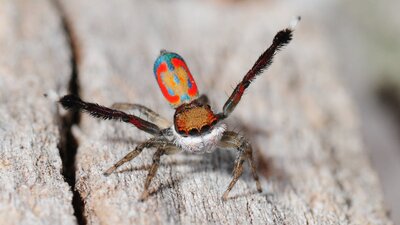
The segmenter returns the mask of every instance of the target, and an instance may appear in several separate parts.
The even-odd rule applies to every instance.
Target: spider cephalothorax
[[[190,103],[185,103],[177,108],[175,112],[174,119],[174,126],[176,131],[180,134],[184,136],[193,135],[199,135],[208,132],[218,121],[218,119],[211,109],[209,105],[202,104],[197,101],[194,101]]]
[[[172,123],[152,110],[142,105],[126,103],[116,103],[110,108],[93,103],[85,102],[73,95],[66,95],[59,100],[66,109],[72,108],[86,112],[95,117],[106,119],[114,119],[133,124],[139,129],[154,136],[150,139],[140,144],[132,151],[106,171],[104,175],[109,175],[120,166],[136,157],[146,148],[157,148],[153,156],[153,161],[144,185],[144,189],[141,200],[148,198],[148,188],[159,166],[161,156],[165,154],[171,154],[180,150],[192,153],[201,153],[210,152],[217,148],[226,149],[236,149],[239,153],[235,163],[232,180],[222,198],[227,199],[229,193],[243,172],[243,163],[247,160],[249,164],[259,192],[262,190],[252,157],[252,148],[249,142],[242,136],[232,131],[227,130],[227,126],[220,122],[230,115],[240,101],[243,94],[253,80],[258,75],[270,65],[275,54],[279,49],[290,42],[294,26],[300,18],[299,17],[291,27],[278,32],[275,36],[271,45],[260,57],[238,85],[225,103],[221,112],[215,114],[209,105],[208,98],[204,95],[199,96],[197,86],[183,58],[175,53],[162,50],[154,65],[154,74],[164,97],[176,109]],[[136,110],[146,117],[146,120],[134,115],[123,112],[127,110]]]

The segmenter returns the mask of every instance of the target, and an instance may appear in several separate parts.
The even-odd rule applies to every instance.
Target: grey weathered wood
[[[68,185],[63,179],[61,172],[62,165],[57,146],[60,140],[58,114],[56,105],[43,97],[43,93],[51,89],[65,92],[69,79],[69,53],[57,10],[51,2],[43,0],[36,1],[10,0],[1,0],[0,6],[0,147],[0,224],[75,224],[77,219],[73,216],[72,193]]]
[[[147,151],[109,177],[102,176],[102,172],[132,149],[139,142],[148,137],[129,125],[107,121],[100,121],[84,116],[80,125],[75,131],[80,143],[77,158],[77,189],[83,197],[85,205],[85,216],[90,224],[276,224],[390,224],[383,202],[376,174],[371,168],[360,138],[358,121],[346,92],[335,79],[336,73],[332,56],[322,31],[318,24],[305,20],[295,33],[295,39],[285,50],[278,55],[272,68],[254,82],[233,115],[227,122],[233,129],[237,123],[245,124],[248,129],[265,131],[245,133],[258,149],[259,172],[263,177],[263,194],[255,193],[255,185],[248,171],[244,174],[231,193],[232,199],[223,203],[220,198],[230,179],[235,153],[221,150],[208,155],[194,155],[182,154],[164,157],[164,162],[152,184],[154,192],[146,202],[138,201],[153,150]],[[123,101],[145,104],[171,119],[173,111],[163,99],[152,74],[152,63],[161,48],[176,51],[185,57],[202,93],[208,93],[214,109],[220,109],[233,85],[237,83],[263,50],[268,46],[275,32],[284,27],[295,13],[283,2],[277,3],[259,2],[236,6],[208,1],[94,1],[64,0],[63,4],[76,35],[80,54],[79,75],[83,99],[107,105]]]

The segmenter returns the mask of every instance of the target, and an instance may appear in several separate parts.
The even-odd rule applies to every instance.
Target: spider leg
[[[142,114],[150,121],[151,121],[160,127],[165,128],[170,127],[171,123],[166,119],[157,113],[145,106],[139,104],[123,103],[114,103],[111,107],[111,108],[124,111],[133,110],[137,110]]]
[[[209,99],[207,95],[203,94],[195,101],[197,101],[202,104],[205,105],[209,105]]]
[[[160,159],[162,155],[166,154],[167,155],[173,154],[181,150],[174,144],[167,142],[169,143],[164,143],[164,145],[158,149],[157,150],[154,154],[152,158],[153,162],[150,168],[144,184],[144,189],[142,194],[140,198],[141,202],[147,199],[149,195],[149,191],[148,190],[152,180],[155,176],[159,167],[160,163]]]
[[[252,154],[252,148],[248,141],[242,136],[232,131],[226,131],[223,135],[218,146],[222,148],[229,148],[227,149],[233,148],[239,150],[239,155],[235,161],[235,165],[233,171],[233,177],[226,190],[223,195],[223,200],[227,200],[229,192],[230,192],[242,174],[243,170],[243,164],[245,160],[248,160],[252,173],[254,180],[255,180],[258,192],[262,192],[262,190],[258,175],[255,166]]]
[[[104,172],[104,175],[108,176],[109,175],[119,167],[125,163],[130,161],[136,157],[141,153],[143,149],[148,148],[157,147],[163,145],[163,143],[157,138],[152,138],[148,140],[147,141],[140,144],[132,151],[130,152],[121,159],[116,163]]]
[[[153,135],[161,135],[161,129],[157,125],[142,119],[136,116],[128,114],[124,112],[117,110],[98,105],[99,104],[84,102],[79,97],[72,95],[66,95],[60,99],[60,102],[65,109],[71,109],[80,110],[91,115],[92,116],[97,118],[101,118],[106,120],[109,119],[119,120],[125,122],[130,123],[137,127],[137,128],[146,132]]]
[[[271,45],[269,47],[258,59],[253,66],[247,73],[242,80],[236,87],[226,102],[223,107],[223,112],[218,114],[219,119],[224,119],[228,117],[233,111],[241,99],[244,92],[248,87],[253,80],[271,65],[273,59],[276,52],[280,50],[284,46],[290,42],[292,38],[292,33],[295,26],[290,26],[290,27],[280,31],[276,34]],[[300,19],[300,17],[297,17],[297,23]]]
[[[148,172],[144,185],[144,189],[142,194],[140,198],[141,201],[143,201],[147,199],[149,195],[149,193],[148,189],[152,180],[154,177],[155,176],[160,164],[160,159],[163,154],[165,154],[165,149],[161,148],[154,153],[153,158],[152,157],[153,162]]]

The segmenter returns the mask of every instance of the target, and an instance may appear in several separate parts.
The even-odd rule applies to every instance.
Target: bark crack
[[[78,147],[78,143],[71,130],[72,126],[80,124],[80,116],[79,112],[68,111],[66,115],[60,117],[60,135],[61,137],[58,146],[62,163],[62,174],[65,180],[69,185],[73,194],[72,204],[74,211],[74,216],[76,217],[78,225],[87,225],[87,220],[84,214],[85,203],[80,193],[76,189],[76,155]],[[60,17],[61,26],[64,32],[68,47],[70,51],[70,69],[71,67],[70,80],[68,86],[68,92],[77,96],[79,96],[78,67],[79,56],[77,42],[73,30],[60,1],[58,0],[53,0],[54,6]]]

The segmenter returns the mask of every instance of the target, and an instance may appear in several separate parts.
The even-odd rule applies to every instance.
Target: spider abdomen
[[[156,60],[154,64],[154,73],[162,93],[168,102],[175,108],[179,106],[184,103],[188,103],[198,97],[198,90],[195,82],[193,78],[187,65],[182,57],[175,53],[162,50],[159,57]]]

